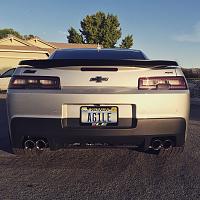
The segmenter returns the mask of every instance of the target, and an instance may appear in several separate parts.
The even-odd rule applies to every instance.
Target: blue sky
[[[66,36],[68,28],[72,26],[76,28],[80,28],[80,22],[86,15],[96,13],[97,11],[101,11],[117,15],[121,24],[122,32],[122,37],[128,34],[133,34],[134,40],[134,44],[133,48],[143,50],[149,58],[156,59],[172,59],[178,61],[181,66],[186,67],[200,67],[200,0],[194,0],[123,0],[59,0],[55,1],[45,0],[19,0],[8,0],[4,1],[1,1],[0,12],[0,28],[13,28],[23,34],[32,34],[37,35],[43,39],[48,41],[63,42],[67,42]]]

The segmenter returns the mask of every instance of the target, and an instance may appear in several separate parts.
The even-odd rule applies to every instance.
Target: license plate
[[[102,107],[104,106],[98,107],[88,106],[84,106],[82,107],[81,108],[81,122],[82,124],[91,125],[102,126],[111,125],[115,125],[117,124],[118,116],[118,108],[115,106],[110,106]]]

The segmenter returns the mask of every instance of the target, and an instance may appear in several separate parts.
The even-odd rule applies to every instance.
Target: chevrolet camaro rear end
[[[158,151],[161,149],[175,149],[179,147],[183,147],[186,140],[190,100],[189,99],[189,92],[185,78],[181,70],[174,61],[168,61],[148,60],[142,51],[117,49],[69,49],[67,50],[58,50],[47,60],[42,60],[24,61],[16,70],[11,80],[8,91],[7,98],[10,133],[11,142],[14,149],[42,149],[46,148],[55,149],[69,147],[89,147],[93,146],[110,147],[133,147],[141,149],[145,151],[151,150]]]

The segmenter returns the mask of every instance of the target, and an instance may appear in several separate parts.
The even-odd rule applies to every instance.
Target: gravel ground
[[[5,99],[1,95],[0,102],[0,172],[0,199],[81,199],[160,199],[200,199],[200,175],[199,171],[200,161],[200,106],[191,106],[191,117],[189,129],[189,134],[184,153],[172,159],[160,158],[155,155],[151,155],[128,150],[114,149],[97,149],[75,150],[61,150],[54,152],[47,152],[44,154],[32,157],[23,156],[19,157],[12,154],[8,137],[8,133],[6,116]]]

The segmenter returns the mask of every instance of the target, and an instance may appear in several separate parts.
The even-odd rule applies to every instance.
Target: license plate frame
[[[113,126],[117,126],[118,124],[118,119],[119,121],[118,114],[118,107],[116,106],[81,106],[80,109],[80,124],[83,126],[91,126],[98,127]],[[89,110],[88,112],[89,108],[91,111],[89,112],[94,113],[106,113],[111,112],[112,115],[116,115],[114,116],[115,120],[109,122],[108,120],[103,122],[87,122],[83,120],[83,112],[87,113],[88,114]],[[108,111],[105,111],[106,110]]]

